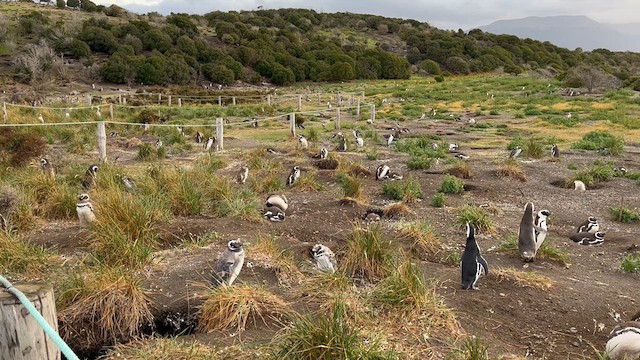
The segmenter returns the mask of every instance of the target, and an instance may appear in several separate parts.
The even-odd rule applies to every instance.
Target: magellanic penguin
[[[376,179],[380,181],[385,180],[399,180],[403,178],[402,176],[396,173],[390,171],[390,169],[388,165],[384,164],[377,166],[376,173]]]
[[[534,203],[528,202],[525,207],[524,213],[520,223],[518,241],[519,252],[522,258],[525,262],[533,262],[537,251],[534,218]]]
[[[560,155],[558,146],[556,145],[558,144],[553,144],[552,149],[552,157],[557,158],[559,158]]]
[[[510,159],[515,159],[521,154],[522,150],[519,146],[516,146],[511,152],[509,156]]]
[[[548,230],[547,219],[550,214],[549,210],[544,209],[538,212],[535,219],[534,223],[536,227],[535,229],[536,241],[536,252],[540,248],[546,237]]]
[[[136,187],[135,181],[130,177],[125,175],[124,174],[121,178],[122,183],[125,188],[125,190],[130,191],[135,191]]]
[[[339,135],[340,139],[340,142],[338,147],[338,151],[343,152],[347,151],[347,142],[345,137],[341,134]]]
[[[241,270],[244,263],[245,254],[242,243],[238,240],[232,240],[227,243],[227,248],[215,264],[212,275],[212,285],[217,286],[224,284],[225,286],[230,285],[235,281]]]
[[[236,178],[237,183],[242,184],[244,184],[246,181],[248,177],[249,172],[249,168],[246,166],[242,166],[237,175]]]
[[[480,276],[488,274],[488,265],[485,259],[481,255],[480,250],[475,237],[475,230],[472,224],[468,222],[466,225],[467,236],[465,249],[462,256],[461,267],[461,279],[462,289],[467,290],[473,289],[477,291],[476,284]]]
[[[215,144],[215,150],[218,150],[218,145],[215,137],[209,137],[206,142],[203,146],[205,152],[211,151],[214,147]]]
[[[98,166],[96,165],[91,165],[87,170],[83,179],[82,184],[83,188],[86,190],[90,190],[96,187],[96,174],[98,170]]]
[[[594,233],[598,231],[599,231],[599,225],[598,221],[595,217],[591,216],[589,216],[589,218],[584,222],[577,227],[576,232],[577,233],[586,232],[590,232]]]
[[[327,246],[320,244],[315,244],[311,250],[312,255],[316,262],[316,265],[319,270],[324,271],[335,273],[337,266],[334,253]]]
[[[450,152],[456,151],[458,148],[459,147],[458,144],[454,143],[450,143],[448,148]]]
[[[298,138],[299,138],[298,140],[301,147],[301,148],[306,149],[308,146],[308,142],[306,138],[302,135],[299,135]]]
[[[614,328],[610,334],[606,346],[605,354],[612,360],[623,360],[640,359],[640,318],[636,318],[631,321],[621,323]]]
[[[274,194],[267,196],[265,207],[267,208],[275,206],[284,212],[286,212],[288,208],[288,200],[285,195]]]
[[[582,181],[578,180],[575,180],[574,183],[574,190],[583,191],[587,190],[585,185]]]
[[[285,212],[283,210],[276,206],[268,206],[263,214],[263,216],[268,220],[274,222],[283,222],[286,216]]]
[[[577,243],[581,245],[594,246],[600,245],[604,243],[604,239],[605,233],[603,232],[597,232],[593,233],[589,232],[581,232],[571,236],[570,239]]]
[[[320,152],[318,154],[311,156],[315,159],[319,159],[324,160],[328,158],[328,150],[325,148],[321,148]]]
[[[286,183],[288,187],[292,187],[301,175],[301,171],[299,167],[298,166],[294,166],[291,171],[287,179],[287,183]]]
[[[40,165],[43,172],[46,176],[52,180],[55,180],[55,170],[53,166],[49,161],[48,159],[44,158],[43,157],[40,161]]]
[[[85,193],[81,193],[83,194],[78,195],[78,200],[76,208],[77,213],[81,227],[89,227],[96,220],[93,207],[90,202],[89,195]]]
[[[364,139],[361,137],[360,133],[356,130],[354,130],[353,133],[356,140],[357,147],[362,148],[364,145]]]
[[[196,132],[195,137],[194,139],[196,143],[202,143],[203,139],[204,141],[204,136],[200,131]]]

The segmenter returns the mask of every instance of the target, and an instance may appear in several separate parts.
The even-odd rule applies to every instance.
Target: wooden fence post
[[[318,103],[320,106],[321,102],[321,93],[316,94],[318,95]]]
[[[295,113],[291,113],[289,116],[289,120],[290,130],[291,135],[295,137],[296,135],[296,130],[295,117]]]
[[[162,95],[160,92],[158,95],[158,104],[160,104],[161,103]]]
[[[341,92],[337,92],[337,106],[340,107],[342,102],[342,97],[340,93]]]
[[[222,101],[221,96],[218,96],[218,105],[221,106],[222,106]]]
[[[355,100],[357,100],[356,105],[356,115],[359,116],[360,114],[360,99],[359,97]]]
[[[271,94],[268,94],[267,97],[267,102],[268,106],[271,106]]]
[[[374,122],[375,122],[375,106],[373,103],[370,108],[371,116],[371,121]]]
[[[337,107],[336,112],[336,126],[335,124],[336,129],[341,129],[340,120],[341,122],[341,114],[340,107]]]
[[[34,360],[38,359],[49,360],[59,360],[61,356],[59,349],[40,327],[33,316],[29,314],[17,298],[7,291],[0,291],[0,359],[25,360]],[[53,329],[57,331],[58,327],[53,288],[45,284],[28,284],[14,286],[19,290],[29,299]]]
[[[2,111],[3,121],[6,123],[8,120],[8,118],[6,106],[6,102],[3,102]]]
[[[114,115],[113,104],[111,104],[109,105],[110,119],[113,120],[114,120]]]
[[[181,98],[178,98],[178,107],[182,107],[182,103]]]
[[[236,98],[234,95],[232,98],[232,105],[234,105],[235,107],[236,103]]]
[[[127,103],[127,101],[126,97],[123,97],[122,100],[124,105],[128,104]]]
[[[119,104],[123,104],[123,99],[121,94],[119,94],[118,97]]]
[[[107,158],[106,145],[106,129],[104,121],[100,121],[99,123],[98,121],[97,136],[98,144],[99,160],[102,162],[106,162]]]
[[[172,97],[170,94],[168,97],[168,106],[171,106],[172,104]]]
[[[91,95],[87,95],[87,103],[90,107],[92,104],[92,97]]]
[[[216,133],[217,137],[218,147],[219,150],[223,150],[224,146],[224,133],[223,129],[224,123],[223,118],[216,118]]]
[[[302,97],[299,93],[297,100],[297,111],[299,111],[300,113],[302,106]]]

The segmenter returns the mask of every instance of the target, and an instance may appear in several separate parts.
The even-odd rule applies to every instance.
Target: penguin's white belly
[[[332,273],[336,273],[335,272],[334,264],[331,261],[330,257],[326,255],[321,255],[317,257],[316,258],[317,266],[319,270],[324,271],[328,271]]]
[[[240,257],[239,257],[233,265],[232,269],[230,269],[231,272],[229,277],[228,284],[231,285],[235,280],[238,276],[243,266],[244,260],[244,256]]]
[[[606,349],[606,353],[612,360],[633,360],[640,357],[640,334],[635,332],[625,332],[625,333],[615,336],[607,342]]]
[[[82,226],[88,226],[96,220],[95,215],[92,210],[88,207],[78,207],[76,208],[81,227]]]

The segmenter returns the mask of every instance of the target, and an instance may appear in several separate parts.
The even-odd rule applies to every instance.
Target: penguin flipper
[[[478,262],[481,266],[484,271],[484,274],[487,275],[489,274],[489,269],[488,265],[486,261],[482,256],[478,255],[477,260]]]

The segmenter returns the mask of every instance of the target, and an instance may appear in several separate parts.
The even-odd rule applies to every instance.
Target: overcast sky
[[[304,0],[150,0],[93,0],[97,3],[105,5],[116,4],[134,12],[142,14],[154,11],[164,14],[177,13],[203,14],[211,11],[254,10],[260,5],[266,8],[308,8],[320,12],[348,12],[380,15],[388,17],[409,18],[425,22],[442,29],[468,29],[489,24],[495,20],[515,19],[531,16],[584,15],[602,23],[621,23],[640,22],[640,0],[457,0],[318,0],[314,1]]]

